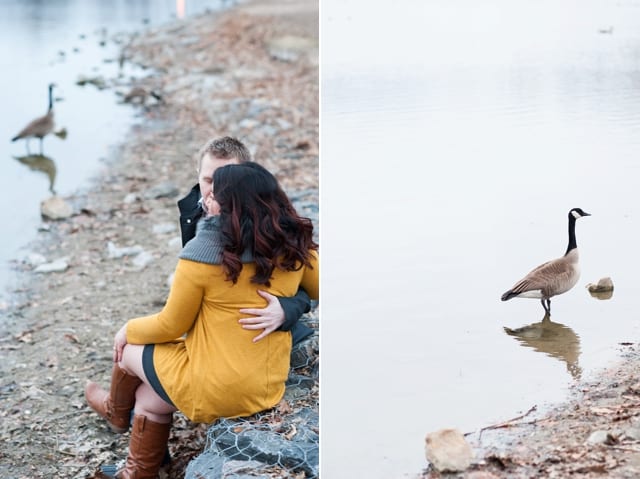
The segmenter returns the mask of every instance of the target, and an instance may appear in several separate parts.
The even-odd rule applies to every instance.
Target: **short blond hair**
[[[197,156],[197,165],[199,170],[202,160],[205,154],[209,154],[215,158],[224,160],[229,159],[237,159],[240,163],[252,161],[251,155],[247,147],[239,140],[229,136],[224,136],[226,137],[215,138],[206,142],[200,149]]]

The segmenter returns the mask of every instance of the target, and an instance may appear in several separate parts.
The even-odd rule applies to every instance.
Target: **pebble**
[[[155,199],[167,197],[172,198],[178,196],[180,192],[177,186],[173,182],[167,181],[156,185],[152,187],[143,194],[144,199]]]
[[[107,245],[108,255],[109,258],[114,259],[120,258],[126,256],[134,256],[139,254],[144,251],[142,247],[138,245],[136,245],[129,247],[117,247],[114,243],[110,241]]]
[[[49,263],[41,264],[34,269],[34,273],[42,273],[61,272],[65,271],[69,266],[66,256],[65,258],[61,258]]]
[[[131,204],[139,200],[140,199],[138,194],[134,193],[128,193],[123,200],[123,203],[127,204]]]
[[[610,442],[612,435],[607,431],[602,430],[598,430],[591,433],[587,439],[587,444],[606,444]]]
[[[132,261],[132,264],[138,269],[142,269],[153,261],[153,255],[147,251],[143,251],[136,255]]]
[[[163,223],[159,224],[155,224],[152,229],[153,233],[156,234],[163,234],[170,233],[176,231],[177,227],[175,223]]]

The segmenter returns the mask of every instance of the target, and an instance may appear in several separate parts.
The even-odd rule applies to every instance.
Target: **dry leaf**
[[[67,333],[63,335],[66,339],[74,343],[79,343],[79,339],[78,338],[75,334]]]

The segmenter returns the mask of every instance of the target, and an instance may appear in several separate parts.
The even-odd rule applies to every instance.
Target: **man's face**
[[[198,179],[199,185],[202,198],[206,198],[213,190],[213,184],[212,180],[213,174],[217,168],[230,164],[238,164],[239,162],[236,158],[224,159],[217,158],[208,153],[207,153],[202,157]],[[206,214],[208,213],[204,200],[203,203],[203,208]]]

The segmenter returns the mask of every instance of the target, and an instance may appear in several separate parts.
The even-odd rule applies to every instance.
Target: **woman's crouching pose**
[[[203,199],[212,215],[201,221],[195,238],[186,244],[180,255],[169,297],[162,311],[153,315],[130,320],[115,334],[113,355],[114,365],[110,391],[103,390],[95,383],[88,383],[85,393],[88,404],[105,419],[114,432],[123,433],[129,429],[131,412],[134,411],[128,457],[124,468],[116,473],[116,478],[156,478],[165,453],[174,411],[179,410],[192,421],[210,423],[221,417],[247,416],[275,406],[283,396],[288,375],[291,347],[291,332],[275,331],[257,342],[252,341],[256,332],[242,328],[240,308],[263,308],[265,301],[257,291],[264,290],[278,296],[293,296],[300,287],[304,288],[312,299],[318,299],[318,246],[313,239],[313,225],[309,219],[300,217],[272,174],[256,163],[249,162],[219,167],[213,175],[213,192]]]

